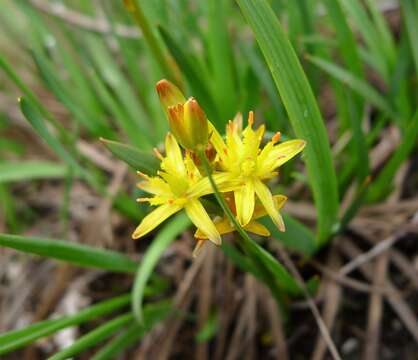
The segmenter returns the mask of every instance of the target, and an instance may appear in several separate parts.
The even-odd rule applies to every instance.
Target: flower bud
[[[204,112],[194,98],[191,98],[183,104],[179,104],[168,107],[167,111],[171,130],[173,134],[182,147],[189,150],[196,150],[198,147],[205,148],[208,142],[208,121]]]
[[[190,149],[196,149],[197,147],[206,148],[208,141],[208,120],[203,110],[198,103],[194,98],[190,98],[184,105],[184,121],[189,133],[190,137]]]
[[[167,115],[168,108],[172,106],[179,104],[183,104],[186,100],[180,89],[167,80],[163,79],[156,84],[156,90],[159,96],[161,104]]]

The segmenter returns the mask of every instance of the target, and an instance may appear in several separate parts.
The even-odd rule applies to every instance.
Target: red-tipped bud
[[[159,96],[161,105],[166,113],[169,107],[174,106],[178,104],[183,104],[186,100],[180,89],[167,80],[163,79],[156,84],[156,90]]]
[[[188,130],[189,137],[188,144],[190,149],[195,149],[199,147],[203,149],[207,146],[209,134],[208,129],[208,120],[206,115],[203,110],[198,103],[194,98],[190,98],[184,105],[184,118],[185,126]]]

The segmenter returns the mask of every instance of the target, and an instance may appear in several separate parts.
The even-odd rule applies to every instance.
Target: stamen
[[[281,133],[280,132],[276,132],[273,136],[272,138],[272,142],[275,143],[279,141],[281,136]]]
[[[153,151],[155,155],[159,160],[163,160],[163,157],[159,150],[155,147],[154,149],[153,147]]]
[[[249,113],[248,119],[248,123],[250,127],[252,127],[254,123],[254,113],[255,112],[251,111]]]
[[[137,171],[137,175],[138,175],[143,178],[147,180],[151,179],[150,178],[148,175],[140,171]]]

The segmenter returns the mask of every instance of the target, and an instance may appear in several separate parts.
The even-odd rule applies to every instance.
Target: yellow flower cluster
[[[167,115],[172,133],[168,133],[165,140],[165,156],[155,151],[161,162],[161,168],[157,175],[152,177],[145,174],[138,173],[145,180],[137,184],[141,189],[154,196],[137,199],[158,207],[143,219],[132,235],[134,239],[144,236],[173,214],[183,209],[197,228],[195,236],[198,241],[195,251],[199,249],[205,241],[209,240],[218,245],[221,243],[221,235],[234,230],[232,225],[225,216],[212,219],[201,202],[202,197],[213,193],[209,180],[201,169],[195,151],[204,150],[211,155],[212,175],[220,192],[224,193],[225,199],[241,225],[247,231],[267,237],[269,232],[257,219],[268,214],[279,229],[284,232],[285,227],[279,211],[287,198],[282,195],[272,195],[265,182],[278,175],[277,168],[303,150],[306,143],[302,140],[291,140],[278,144],[280,133],[276,133],[264,147],[260,148],[265,129],[263,125],[253,130],[253,112],[249,113],[248,126],[242,131],[242,117],[238,116],[227,124],[225,140],[210,122],[196,100],[192,98],[187,100],[176,86],[166,80],[161,80],[156,87],[163,107]],[[179,144],[185,149],[184,154]]]

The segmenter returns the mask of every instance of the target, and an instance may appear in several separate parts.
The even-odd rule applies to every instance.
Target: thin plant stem
[[[267,286],[270,288],[273,296],[277,302],[280,309],[283,304],[283,294],[278,285],[274,280],[274,276],[264,263],[258,256],[258,252],[253,241],[239,223],[219,191],[215,182],[212,176],[210,165],[204,151],[199,150],[198,153],[215,195],[218,202],[224,212],[233,225],[236,230],[240,235],[243,241],[239,243],[245,253],[255,264],[259,269]]]
[[[138,26],[141,30],[145,40],[150,49],[151,53],[158,64],[162,73],[166,76],[171,80],[176,81],[175,71],[168,61],[167,57],[160,45],[157,38],[153,32],[151,28],[150,24],[143,11],[140,5],[138,0],[125,0],[124,2],[127,10],[131,12],[134,19]]]

